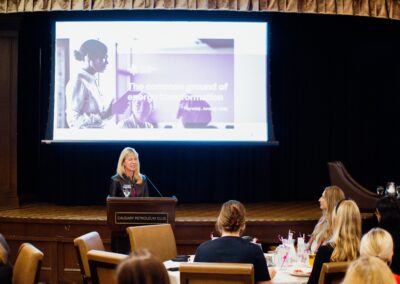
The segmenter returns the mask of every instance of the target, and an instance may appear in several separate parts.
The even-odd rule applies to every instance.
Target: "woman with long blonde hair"
[[[363,256],[358,259],[351,264],[348,269],[342,284],[355,284],[353,283],[372,284],[381,283],[388,284],[396,284],[395,280],[390,269],[386,263],[380,259],[376,257],[367,256]]]
[[[326,187],[318,201],[319,201],[322,212],[322,216],[320,218],[311,235],[310,241],[308,242],[308,246],[313,254],[315,253],[321,245],[325,245],[327,240],[331,237],[332,233],[332,213],[337,203],[341,200],[345,198],[343,191],[337,186],[329,186]]]
[[[116,173],[115,175],[111,177],[110,192],[110,196],[115,197],[148,197],[149,195],[147,181],[147,177],[140,173],[140,168],[139,155],[134,148],[126,147],[122,151],[119,157]]]
[[[361,234],[361,215],[357,204],[351,200],[341,200],[336,206],[333,212],[332,221],[333,219],[333,230],[332,237],[328,240],[327,244],[320,247],[316,255],[313,268],[309,279],[308,283],[313,284],[318,282],[322,266],[323,263],[328,262],[352,261],[358,258],[359,254],[359,249]]]

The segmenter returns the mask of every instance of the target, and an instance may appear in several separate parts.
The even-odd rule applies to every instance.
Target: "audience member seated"
[[[321,245],[325,245],[332,235],[332,213],[337,203],[341,200],[345,198],[343,191],[337,186],[327,186],[323,192],[321,197],[319,198],[320,208],[322,211],[322,215],[314,229],[311,235],[310,241],[308,243],[308,247],[312,253],[316,253],[316,252]]]
[[[323,263],[329,262],[352,261],[358,257],[359,253],[359,248],[361,233],[361,215],[358,207],[354,201],[350,200],[341,200],[336,206],[333,212],[332,218],[333,222],[333,231],[332,236],[326,245],[321,246],[318,250],[315,259],[312,271],[308,283],[313,284],[319,283],[318,282]]]
[[[354,284],[358,283],[367,284],[375,284],[379,283],[390,284],[397,284],[390,269],[385,262],[380,259],[376,257],[369,257],[363,256],[356,260],[349,266],[342,284]]]
[[[255,282],[259,284],[264,283],[270,283],[271,278],[269,273],[264,255],[260,246],[240,237],[245,229],[245,207],[239,201],[231,200],[223,204],[217,220],[216,226],[217,230],[221,233],[221,237],[210,240],[200,245],[197,250],[195,255],[194,262],[246,263],[254,264],[254,272]],[[271,271],[272,277],[273,277],[276,271]]]
[[[397,202],[394,198],[388,197],[383,197],[377,201],[376,216],[379,222],[378,226],[383,229],[384,229],[390,233],[393,239],[394,247],[393,251],[394,253],[390,266],[394,274],[400,274],[400,212],[399,207]]]
[[[168,273],[163,263],[159,259],[154,256],[147,250],[144,249],[135,251],[126,259],[118,265],[117,270],[117,284],[170,284]]]
[[[8,245],[5,239],[1,233],[0,235],[0,283],[5,284],[11,284],[12,282],[12,266],[10,262],[9,256],[10,250]]]
[[[393,240],[390,234],[386,230],[379,228],[374,228],[362,237],[360,247],[360,256],[367,256],[378,257],[389,265],[391,264],[393,253]],[[396,278],[397,283],[400,283],[400,275],[394,274],[395,280]]]

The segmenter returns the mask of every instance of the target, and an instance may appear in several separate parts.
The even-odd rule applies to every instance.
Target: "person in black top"
[[[326,245],[321,246],[318,250],[315,259],[312,271],[307,284],[318,284],[323,263],[328,262],[352,261],[358,258],[359,254],[359,247],[361,235],[361,215],[357,204],[351,200],[341,200],[336,206],[333,215],[333,233],[331,238]]]
[[[238,263],[249,263],[254,265],[255,282],[259,284],[264,283],[270,283],[271,278],[267,266],[266,260],[262,251],[259,246],[240,237],[245,228],[245,208],[239,201],[232,200],[223,204],[216,224],[217,230],[221,233],[221,237],[206,242],[200,245],[197,250],[195,255],[194,262],[215,262]]]
[[[10,262],[9,255],[10,250],[8,245],[5,239],[1,233],[0,235],[0,283],[5,284],[11,284],[12,282],[12,274],[13,270],[12,266]]]
[[[147,182],[147,177],[140,173],[140,167],[139,156],[135,149],[129,147],[125,147],[122,151],[119,158],[117,168],[117,173],[111,177],[110,192],[110,197],[124,197],[124,191],[128,192],[127,193],[126,197],[148,197],[149,195],[148,187]]]
[[[393,239],[394,247],[392,261],[390,267],[395,274],[400,274],[400,210],[398,205],[397,200],[392,197],[383,197],[377,201],[376,212],[376,216],[378,220],[378,226],[383,229],[384,229],[390,233]]]

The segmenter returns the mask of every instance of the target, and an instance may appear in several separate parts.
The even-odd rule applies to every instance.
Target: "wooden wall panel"
[[[17,92],[18,34],[16,31],[0,31],[0,119],[0,204],[0,208],[13,208],[18,207],[19,203],[17,193]]]

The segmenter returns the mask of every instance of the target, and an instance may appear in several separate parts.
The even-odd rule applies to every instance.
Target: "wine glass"
[[[384,192],[384,187],[382,186],[378,186],[376,191],[378,195],[379,196],[383,196]]]
[[[396,198],[399,199],[400,199],[400,186],[396,186]]]
[[[127,184],[124,184],[122,188],[123,193],[125,197],[128,197],[130,195],[131,191],[131,186]]]

